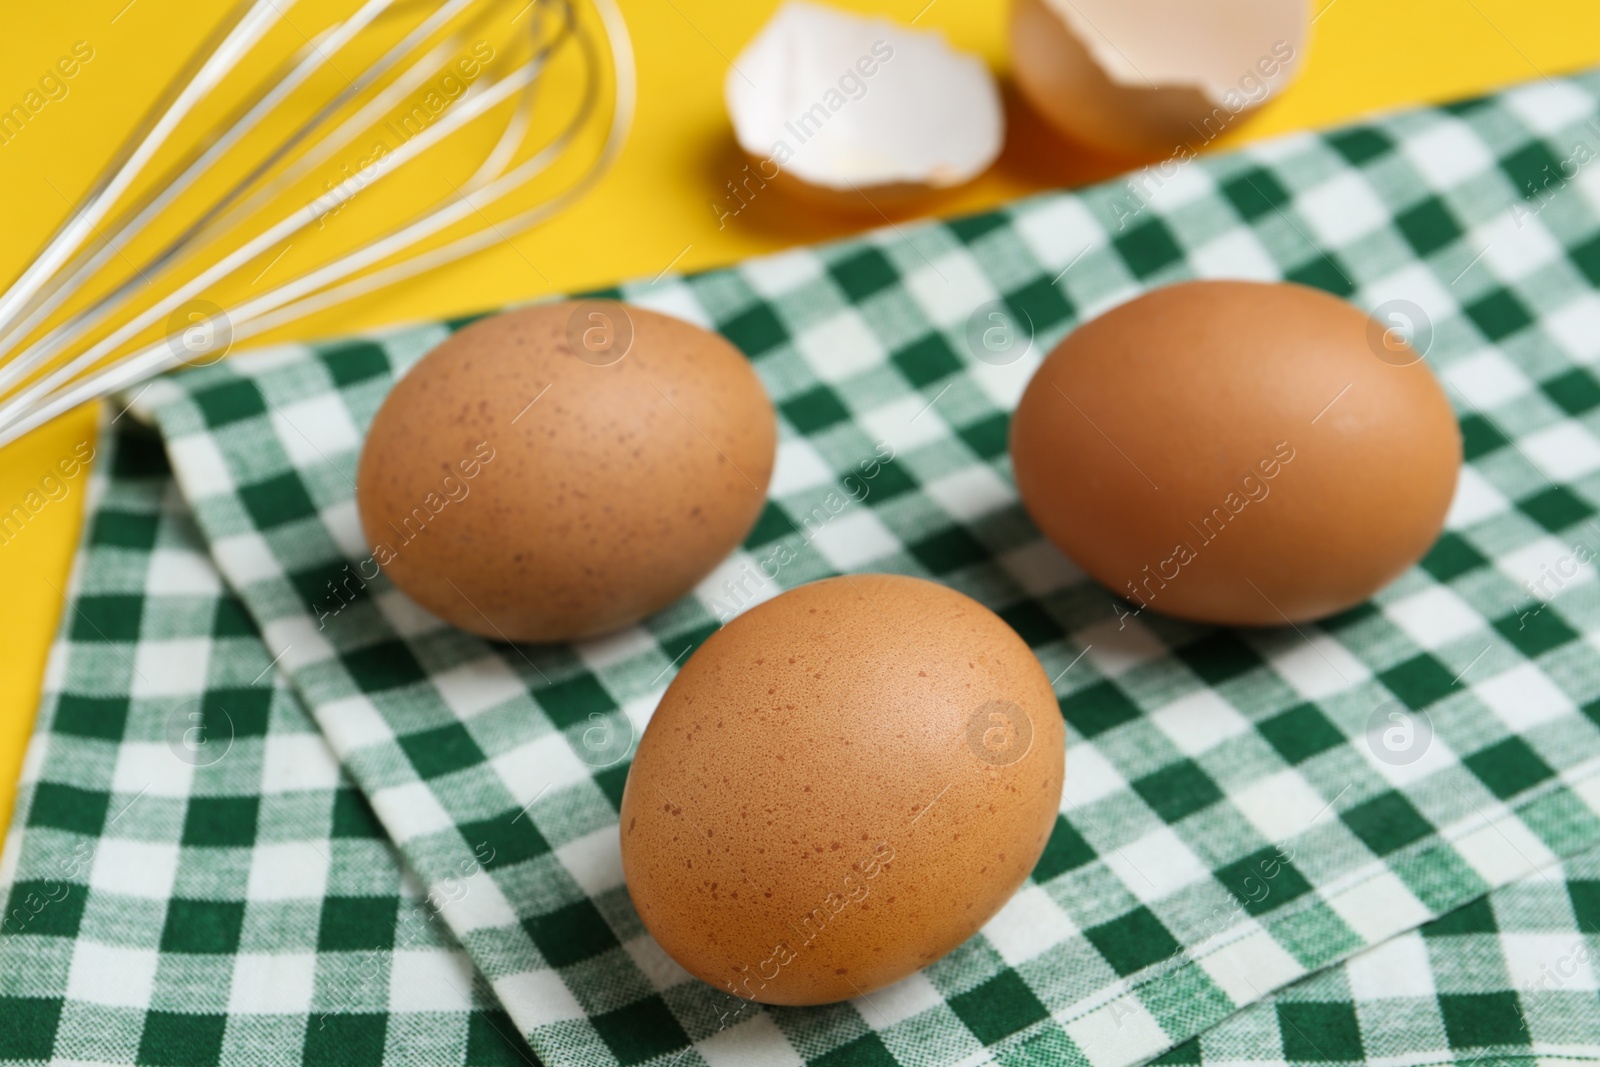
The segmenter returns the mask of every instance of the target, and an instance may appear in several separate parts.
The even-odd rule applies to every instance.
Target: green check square
[[[363,951],[386,950],[394,947],[400,900],[392,896],[353,896],[331,895],[323,899],[317,941],[318,951]]]
[[[1192,760],[1182,759],[1132,782],[1133,789],[1167,824],[1175,823],[1221,800],[1223,795],[1214,781]]]
[[[1485,417],[1478,414],[1470,414],[1459,419],[1463,440],[1463,452],[1466,462],[1471,463],[1507,445],[1509,441],[1499,428]]]
[[[203,696],[200,710],[205,717],[208,729],[231,731],[231,736],[237,738],[266,736],[268,729],[273,690],[264,686],[250,688],[238,688],[232,687],[208,689]]]
[[[383,1063],[389,1017],[388,1013],[349,1013],[312,1015],[307,1025],[301,1061],[308,1067],[346,1067],[353,1064]]]
[[[1436,579],[1447,583],[1462,575],[1487,565],[1490,561],[1461,535],[1454,532],[1444,532],[1419,565]]]
[[[51,1057],[64,1001],[60,998],[17,997],[0,996],[0,1044],[0,1060],[12,1061],[47,1060]]]
[[[984,1045],[990,1045],[1049,1016],[1049,1012],[1015,970],[1005,969],[995,976],[967,992],[949,998],[949,1007]]]
[[[1378,674],[1379,681],[1409,708],[1414,710],[1424,708],[1448,694],[1455,685],[1455,678],[1439,660],[1427,654],[1420,654]]]
[[[892,286],[899,280],[899,275],[894,266],[877,247],[868,246],[829,265],[828,271],[852,303],[859,304],[874,294]]]
[[[1246,644],[1233,631],[1219,630],[1177,650],[1177,656],[1207,684],[1214,687],[1264,665],[1264,661],[1256,651]]]
[[[1490,993],[1441,994],[1437,997],[1450,1047],[1457,1049],[1507,1045],[1529,1045],[1532,1038],[1525,1026],[1516,992],[1509,989]]]
[[[239,499],[255,525],[262,530],[269,530],[316,515],[316,508],[297,472],[289,471],[256,483],[240,486],[237,491]]]
[[[1142,712],[1138,705],[1110,680],[1096,683],[1077,692],[1061,698],[1060,703],[1064,718],[1084,737],[1089,739],[1141,716]]]
[[[832,389],[825,385],[818,385],[812,389],[786,400],[779,405],[780,411],[802,435],[812,436],[831,426],[850,419],[850,413]]]
[[[1528,658],[1533,659],[1578,639],[1580,634],[1564,622],[1556,610],[1547,603],[1536,610],[1514,613],[1494,621],[1494,628]]]
[[[976,455],[986,460],[993,460],[1005,453],[1008,447],[1009,425],[1009,414],[999,412],[958,428],[957,435]]]
[[[869,1032],[820,1056],[808,1058],[807,1067],[900,1067],[899,1063],[884,1045],[882,1039],[875,1033]]]
[[[1426,257],[1458,240],[1464,232],[1457,220],[1439,199],[1429,198],[1397,216],[1394,223],[1420,257]]]
[[[891,354],[890,359],[914,388],[921,389],[962,370],[964,363],[941,334],[931,333]]]
[[[1500,157],[1500,165],[1522,199],[1533,199],[1543,195],[1547,183],[1555,179],[1559,179],[1562,172],[1560,159],[1541,141],[1534,140],[1517,150]]]
[[[110,801],[110,794],[104,791],[83,789],[50,781],[42,781],[35,786],[32,804],[28,813],[29,824],[35,826],[47,826],[91,836],[98,835],[103,827]]]
[[[592,674],[584,673],[568,679],[552,683],[539,689],[536,694],[537,701],[555,726],[561,730],[588,721],[595,715],[606,715],[618,708],[608,692]]]
[[[1355,286],[1347,272],[1341,268],[1331,253],[1323,253],[1285,272],[1285,277],[1288,281],[1319,289],[1341,298],[1349,298],[1355,291]]]
[[[1022,316],[1031,326],[1034,331],[1049,330],[1071,318],[1075,310],[1059,288],[1048,278],[1040,277],[1033,282],[1006,295],[1006,302],[1013,314]]]
[[[334,838],[377,839],[385,837],[385,833],[364,795],[354,788],[341,787],[335,791],[330,818],[330,836]]]
[[[1119,975],[1125,977],[1171,956],[1180,950],[1180,945],[1155,914],[1146,907],[1141,906],[1113,920],[1088,929],[1084,934]]]
[[[1271,172],[1254,166],[1221,184],[1221,192],[1244,220],[1253,221],[1291,200],[1291,195]]]
[[[110,465],[112,476],[118,480],[144,480],[170,477],[171,471],[162,437],[155,429],[137,426],[120,434]]]
[[[548,853],[551,849],[547,841],[534,825],[531,817],[524,811],[512,811],[490,819],[460,825],[459,830],[463,838],[485,868],[491,870],[511,865]]]
[[[232,797],[191,797],[186,813],[182,835],[182,843],[187,846],[214,847],[250,847],[255,843],[260,797],[253,795]]]
[[[1097,854],[1085,839],[1066,820],[1064,816],[1058,814],[1050,837],[1032,874],[1034,880],[1041,883],[1047,882],[1059,875],[1086,865],[1097,858]]]
[[[371,341],[357,341],[331,346],[320,353],[334,383],[341,388],[387,374],[390,369],[388,357],[382,346]]]
[[[1462,308],[1467,315],[1490,341],[1500,341],[1533,324],[1533,317],[1524,305],[1509,290],[1497,289]]]
[[[594,774],[594,780],[597,787],[610,803],[614,811],[620,812],[621,801],[631,760],[605,769]]]
[[[1543,491],[1517,501],[1517,507],[1551,533],[1558,533],[1594,515],[1596,510],[1565,486],[1553,486]]]
[[[151,514],[123,512],[103,507],[94,517],[90,525],[89,543],[98,546],[124,548],[147,552],[154,547],[159,523],[158,517]]]
[[[1030,647],[1037,648],[1061,638],[1065,632],[1062,626],[1037,603],[1030,600],[1015,604],[998,612],[1000,616]]]
[[[1358,1062],[1366,1059],[1354,1005],[1347,1002],[1289,1002],[1276,1005],[1285,1058],[1292,1062]]]
[[[1574,416],[1582,415],[1600,406],[1600,384],[1592,374],[1582,368],[1575,368],[1541,383],[1546,395],[1568,414]]]
[[[524,920],[523,926],[547,962],[554,967],[565,967],[590,958],[616,946],[618,942],[614,934],[594,904],[585,898],[542,915],[530,916]]]
[[[1392,150],[1393,142],[1388,135],[1378,129],[1359,127],[1328,134],[1325,139],[1327,144],[1352,165],[1359,166]]]
[[[267,409],[257,386],[251,381],[236,379],[193,392],[193,398],[210,428],[214,429],[265,414]]]
[[[945,223],[945,228],[965,244],[971,245],[987,235],[1003,228],[1007,225],[1008,217],[1005,213],[996,211],[952,220]]]
[[[12,885],[4,915],[0,917],[0,936],[23,934],[56,937],[75,937],[79,931],[89,892],[84,886],[54,879],[19,880]]]
[[[1296,766],[1323,752],[1342,746],[1346,739],[1336,726],[1312,703],[1301,703],[1257,724],[1259,732],[1287,762]]]
[[[421,665],[407,646],[401,640],[386,640],[355,650],[343,653],[341,660],[356,686],[364,692],[372,693],[409,686],[425,681],[427,676]]]
[[[221,1014],[189,1014],[152,1010],[146,1014],[139,1049],[139,1063],[162,1067],[213,1067],[220,1062],[223,1040],[228,1016]]]
[[[1468,936],[1498,933],[1498,926],[1489,897],[1484,896],[1439,917],[1421,927],[1421,931],[1425,937]]]
[[[1434,829],[1407,798],[1393,790],[1389,790],[1342,813],[1340,817],[1351,831],[1377,855],[1387,855],[1429,835]]]
[[[1200,1037],[1196,1036],[1180,1043],[1150,1062],[1157,1067],[1196,1067],[1203,1062]]]
[[[526,1067],[537,1062],[534,1054],[528,1046],[507,1013],[497,1010],[478,1010],[468,1019],[467,1044],[464,1067]]]
[[[487,758],[464,724],[456,722],[399,738],[399,744],[416,771],[423,779],[432,779],[483,763]]]
[[[770,304],[759,301],[733,318],[719,323],[719,331],[732,343],[749,357],[753,359],[760,356],[786,342],[790,337]]]
[[[218,599],[215,604],[212,626],[212,636],[219,638],[236,637],[258,637],[258,632],[243,605],[232,599]]]
[[[1591,286],[1600,287],[1600,234],[1584,242],[1567,249],[1567,256],[1579,269]]]
[[[74,612],[69,633],[72,640],[85,643],[104,642],[135,642],[139,637],[144,600],[142,596],[126,594],[86,594],[78,597],[73,607]]]
[[[1182,260],[1183,252],[1166,225],[1158,219],[1151,219],[1143,223],[1137,224],[1112,238],[1112,243],[1134,275],[1143,280]]]
[[[1281,859],[1277,848],[1269,846],[1217,870],[1215,875],[1218,881],[1236,897],[1250,915],[1258,917],[1311,891],[1311,885],[1292,864]]]
[[[240,944],[246,905],[240,901],[224,901],[176,897],[170,900],[159,944],[163,952],[195,954],[230,954],[236,952]]]
[[[914,543],[908,546],[911,555],[935,575],[948,575],[961,568],[974,565],[990,558],[987,549],[960,526],[951,526],[944,530]]]
[[[129,701],[126,697],[93,697],[64,692],[58,701],[52,729],[57,733],[114,741],[122,740],[126,725]]]
[[[624,1067],[629,1067],[677,1051],[689,1043],[689,1038],[659,995],[652,996],[609,1012],[591,1016],[589,1021],[601,1038]]]
[[[777,503],[769,499],[765,503],[761,514],[744,543],[747,548],[759,548],[777,541],[796,532],[796,524]]]
[[[1467,757],[1462,761],[1499,799],[1506,800],[1554,776],[1555,772],[1521,737],[1510,736]]]
[[[1579,927],[1587,931],[1600,931],[1600,880],[1570,879],[1566,884],[1574,916]]]

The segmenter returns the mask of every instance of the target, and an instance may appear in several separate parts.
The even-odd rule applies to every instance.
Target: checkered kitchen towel
[[[158,440],[128,423],[101,444],[92,508],[24,782],[33,798],[2,865],[7,922],[0,929],[0,1063],[58,1061],[156,1064],[525,1064],[533,1057],[456,948],[397,861],[361,797],[342,776],[296,697],[278,684],[242,605],[223,585],[170,479]],[[1600,941],[1600,849],[1525,879],[1271,995],[1162,1056],[1168,1064],[1232,1061],[1257,1067],[1381,1058],[1396,1065],[1600,1057],[1594,964]],[[198,690],[151,692],[144,638],[205,640],[217,665]],[[890,1063],[865,1036],[819,1063]]]
[[[350,488],[361,433],[395,376],[449,331],[429,326],[352,344],[276,351],[185,374],[151,392],[184,497],[217,564],[336,753],[510,1017],[549,1063],[1083,1061],[1106,1067],[1153,1057],[1293,982],[1600,842],[1600,659],[1600,597],[1590,561],[1600,543],[1599,383],[1585,366],[1600,353],[1600,199],[1590,171],[1600,79],[1591,75],[1196,162],[1147,182],[1037,198],[988,216],[918,227],[613,294],[718,328],[752,356],[784,423],[771,506],[741,552],[693,596],[631,631],[596,643],[534,650],[492,645],[438,626],[382,582],[351,583],[349,568],[365,557]],[[644,933],[621,885],[614,821],[628,750],[679,658],[747,600],[758,566],[785,538],[796,556],[778,583],[867,568],[934,576],[995,607],[1034,647],[1055,681],[1070,732],[1068,787],[1053,837],[1029,884],[980,936],[922,974],[862,1001],[818,1009],[749,1008],[687,978]],[[1331,289],[1366,307],[1407,299],[1428,317],[1429,353],[1462,417],[1469,461],[1444,539],[1423,564],[1354,612],[1296,632],[1214,632],[1159,618],[1118,619],[1114,601],[1042,543],[1019,509],[1004,460],[1006,415],[1041,353],[1080,320],[1152,286],[1192,275],[1286,277]],[[149,637],[124,622],[118,644],[176,689],[207,687],[218,656],[206,640]],[[970,312],[996,298],[1036,332],[1034,350],[1004,367],[973,360],[963,343]],[[866,500],[838,512],[811,538],[793,531],[846,471],[890,449]],[[33,853],[101,827],[40,822],[30,779],[6,863],[34,872]],[[85,594],[74,605],[91,633],[123,610]],[[119,785],[104,792],[113,814],[134,795]]]

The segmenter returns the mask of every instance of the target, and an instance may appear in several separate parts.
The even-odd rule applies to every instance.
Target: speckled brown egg
[[[424,608],[469,631],[495,639],[537,642],[583,638],[623,627],[681,598],[740,542],[761,512],[774,460],[776,429],[772,406],[747,359],[724,339],[679,319],[611,302],[547,304],[485,318],[442,342],[397,383],[372,422],[359,463],[357,494],[361,523],[376,560],[393,582]]]
[[[1071,333],[1043,362],[1017,408],[1011,428],[1011,453],[1020,496],[1037,525],[1062,551],[1134,607],[1220,624],[1277,626],[1326,616],[1363,601],[1419,559],[1438,536],[1454,492],[1463,447],[1455,416],[1436,378],[1401,333],[1421,309],[1400,309],[1380,322],[1327,293],[1298,285],[1206,280],[1160,288],[1116,308]]]
[[[623,795],[620,817],[622,857],[629,893],[644,923],[663,948],[693,975],[737,996],[775,1004],[820,1004],[871,993],[938,959],[975,933],[1021,886],[1045,847],[1059,806],[1064,772],[1064,727],[1050,683],[1028,646],[994,613],[960,593],[930,582],[901,576],[859,575],[817,581],[764,602],[717,631],[691,656],[661,701],[641,740]]]

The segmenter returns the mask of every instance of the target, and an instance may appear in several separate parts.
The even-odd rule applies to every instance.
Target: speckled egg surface
[[[440,344],[399,381],[373,420],[359,463],[357,496],[363,530],[387,576],[424,608],[469,631],[506,640],[553,641],[596,635],[627,625],[683,596],[742,540],[761,512],[774,460],[776,429],[772,406],[747,359],[724,339],[677,318],[609,302],[549,304],[497,315],[475,323]]]
[[[1326,292],[1295,284],[1208,280],[1178,283],[1141,295],[1074,330],[1042,361],[1012,419],[1010,445],[1016,484],[1029,514],[1053,543],[1132,607],[1225,625],[1277,626],[1329,616],[1366,599],[1421,558],[1438,537],[1454,493],[1463,452],[1456,416],[1436,376],[1398,328],[1403,311],[1378,319]]]
[[[917,578],[856,574],[807,584],[755,607],[714,634],[691,656],[664,696],[643,735],[626,784],[620,814],[623,865],[629,892],[646,926],[665,950],[695,976],[735,995],[774,1004],[819,1004],[871,993],[938,959],[976,932],[1021,886],[1046,845],[1059,806],[1064,772],[1064,727],[1050,683],[1029,647],[998,616],[961,593]]]

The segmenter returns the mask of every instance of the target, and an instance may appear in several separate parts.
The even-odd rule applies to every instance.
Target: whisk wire
[[[536,205],[496,224],[484,211],[532,182],[572,149],[597,109],[603,88],[599,48],[567,0],[534,0],[528,31],[532,54],[504,76],[469,84],[433,122],[328,188],[326,193],[279,218],[75,355],[58,362],[157,276],[166,273],[235,229],[262,203],[300,182],[431,76],[463,38],[461,29],[408,67],[402,63],[476,1],[449,0],[366,68],[229,187],[131,276],[0,365],[0,446],[65,411],[207,354],[183,347],[173,335],[122,357],[110,358],[140,334],[286,240],[341,209],[363,190],[382,181],[457,132],[520,96],[487,157],[451,196],[410,218],[404,225],[221,313],[231,341],[243,340],[478,252],[546,220],[591,188],[617,158],[631,125],[636,87],[627,30],[613,0],[594,0],[614,71],[614,99],[603,143],[592,161],[574,181]],[[372,0],[304,48],[285,75],[237,109],[221,131],[169,169],[153,189],[111,220],[109,237],[98,226],[194,104],[245,49],[261,39],[280,11],[268,0],[256,0],[219,31],[220,41],[148,128],[136,132],[74,215],[47,244],[45,252],[0,299],[1,354],[25,338],[123,249],[117,240],[136,236],[251,133],[323,64],[393,7],[393,0]],[[569,40],[576,43],[583,61],[584,87],[571,117],[537,150],[513,166],[532,123],[540,80],[553,57]],[[476,232],[391,263],[395,257],[469,220],[482,224]],[[376,85],[376,95],[319,142],[308,142],[313,133]],[[558,11],[556,32],[545,39],[545,10]],[[81,248],[89,231],[101,237],[91,250]],[[492,0],[468,28],[499,6]],[[379,82],[400,67],[391,85]]]

